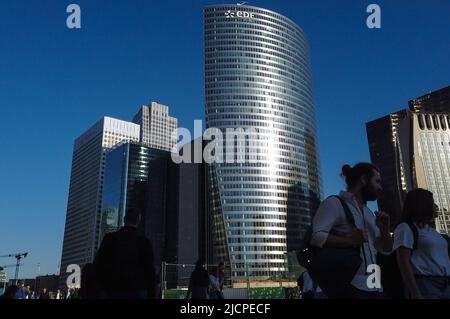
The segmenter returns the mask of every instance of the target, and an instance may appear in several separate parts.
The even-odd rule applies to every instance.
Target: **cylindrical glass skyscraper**
[[[316,138],[315,114],[311,86],[311,73],[307,42],[303,31],[291,20],[275,12],[257,7],[240,5],[216,5],[206,7],[204,11],[205,33],[205,105],[207,128],[214,127],[224,131],[228,128],[253,128],[258,134],[258,146],[254,153],[248,155],[244,163],[217,163],[212,166],[213,197],[212,202],[216,235],[214,239],[218,259],[230,261],[232,277],[236,279],[248,277],[263,279],[285,272],[288,253],[297,249],[310,223],[321,194],[321,181]]]

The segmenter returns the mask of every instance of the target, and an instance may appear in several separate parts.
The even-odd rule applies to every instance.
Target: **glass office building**
[[[293,21],[275,12],[261,8],[243,5],[215,5],[204,8],[205,64],[205,109],[208,128],[218,128],[223,132],[228,128],[252,128],[257,134],[256,148],[249,149],[243,163],[228,162],[211,165],[211,203],[215,232],[215,247],[218,259],[229,261],[231,266],[231,276],[235,279],[245,278],[266,279],[274,275],[278,276],[287,271],[288,253],[297,249],[317,207],[321,192],[321,182],[316,135],[315,113],[311,85],[311,72],[307,41],[304,33]],[[226,145],[249,145],[249,140],[239,139],[226,141]]]
[[[107,233],[118,230],[123,224],[123,219],[127,208],[132,207],[142,209],[146,205],[149,169],[149,166],[152,160],[164,157],[170,157],[170,153],[166,151],[151,148],[138,144],[126,143],[107,153],[106,160],[102,211],[101,226],[101,239]]]
[[[133,141],[139,142],[140,126],[129,122],[108,117],[104,117],[76,139],[74,144],[68,201],[61,261],[60,286],[64,287],[68,275],[66,271],[68,265],[75,264],[82,266],[93,261],[100,237],[100,223],[104,181],[106,153],[121,143]]]

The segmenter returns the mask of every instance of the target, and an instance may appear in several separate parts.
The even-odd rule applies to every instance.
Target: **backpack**
[[[312,222],[308,229],[303,238],[300,248],[297,252],[297,259],[300,265],[308,270],[312,267],[312,263],[314,256],[316,252],[319,248],[315,247],[310,244],[312,239],[313,231],[313,224]],[[345,213],[347,221],[351,224],[355,226],[354,218],[349,209],[348,206],[341,197],[335,195],[329,197],[336,197],[340,201]]]
[[[325,246],[321,248],[315,247],[310,244],[313,232],[313,223],[305,234],[300,250],[297,253],[297,258],[300,265],[306,268],[311,277],[321,288],[326,295],[331,298],[338,298],[349,286],[351,281],[358,270],[362,262],[360,253],[361,247],[339,248]],[[347,221],[356,228],[355,221],[349,207],[341,197],[337,196],[331,196],[337,198],[340,202],[344,211]]]

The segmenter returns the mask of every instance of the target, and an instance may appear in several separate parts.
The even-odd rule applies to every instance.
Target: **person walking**
[[[449,239],[436,231],[435,226],[435,220],[437,217],[437,208],[431,192],[423,189],[416,189],[409,192],[406,197],[403,209],[402,221],[396,228],[394,232],[394,249],[396,252],[398,266],[404,283],[406,296],[407,298],[416,299],[450,299],[450,270],[449,247]]]
[[[337,196],[330,196],[321,203],[313,220],[311,240],[310,245],[315,249],[314,262],[311,266],[311,276],[317,280],[318,284],[328,298],[371,299],[382,298],[382,284],[368,285],[368,280],[372,274],[368,272],[370,265],[376,265],[376,257],[377,251],[387,255],[391,252],[393,243],[390,233],[390,216],[383,212],[373,213],[367,206],[367,202],[376,200],[382,190],[380,173],[377,167],[369,163],[360,163],[352,167],[346,164],[342,168],[342,174],[348,188]]]
[[[200,259],[196,264],[194,271],[191,274],[186,299],[208,299],[208,291],[210,284],[210,279],[207,271],[204,267],[204,264]]]
[[[0,299],[7,300],[17,299],[17,295],[19,288],[19,287],[15,285],[10,285],[12,286],[7,287],[2,296],[0,296]]]
[[[221,291],[220,284],[219,268],[217,267],[213,267],[211,272],[209,276],[209,295],[210,299],[224,299]]]
[[[146,237],[139,234],[137,228],[141,219],[140,211],[134,208],[128,208],[124,220],[124,225],[119,231],[107,234],[105,236],[98,251],[94,262],[95,272],[100,288],[106,293],[106,298],[113,299],[140,299],[155,298],[156,294],[156,283],[154,263],[152,247],[150,242]]]

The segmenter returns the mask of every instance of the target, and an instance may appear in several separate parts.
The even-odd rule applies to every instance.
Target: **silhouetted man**
[[[137,228],[140,222],[141,217],[140,213],[137,209],[131,208],[127,210],[124,220],[125,225],[118,231],[105,235],[94,262],[96,275],[100,286],[108,298],[113,299],[136,299],[155,298],[156,291],[155,274],[152,249],[150,241],[145,237],[138,234]]]

